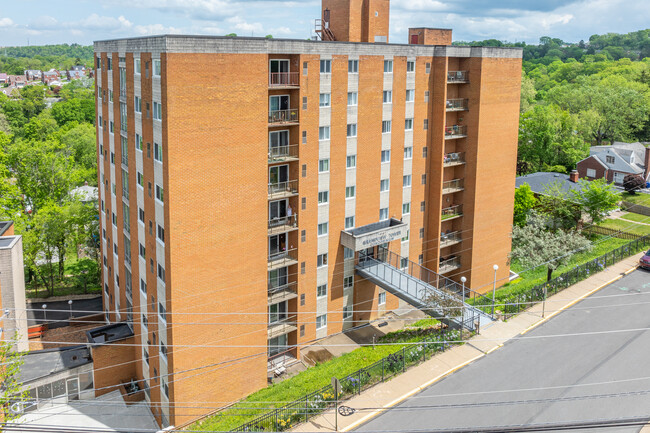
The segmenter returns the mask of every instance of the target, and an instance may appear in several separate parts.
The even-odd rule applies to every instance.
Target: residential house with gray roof
[[[589,180],[593,180],[603,178],[618,185],[623,185],[624,177],[630,174],[638,175],[644,178],[646,182],[650,181],[650,149],[647,144],[638,142],[632,143],[615,142],[611,145],[599,146],[594,146],[590,148],[590,156],[577,163],[577,169],[579,173],[579,177]]]

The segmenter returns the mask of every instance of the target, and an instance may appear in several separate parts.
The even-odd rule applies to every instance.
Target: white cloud
[[[34,30],[51,30],[59,28],[60,24],[59,24],[58,20],[51,16],[40,16],[35,18],[29,22],[28,27]]]
[[[247,36],[250,34],[255,34],[259,37],[264,32],[264,28],[261,23],[249,23],[245,21],[245,20],[238,16],[235,16],[226,20],[232,27],[235,30],[243,33],[242,36]]]
[[[8,18],[1,18],[0,16],[0,28],[13,26],[14,23],[12,19]]]
[[[122,30],[130,28],[133,24],[123,16],[120,16],[116,18],[112,17],[100,16],[94,13],[83,19],[75,22],[70,22],[65,24],[66,27],[80,27],[91,30],[107,30],[111,31],[118,30]]]
[[[440,1],[434,0],[395,0],[391,3],[391,7],[401,9],[413,11],[424,12],[433,12],[444,11],[449,9],[449,5]]]
[[[173,27],[168,27],[161,24],[151,24],[149,25],[136,25],[135,28],[136,33],[143,36],[149,35],[172,34],[177,34],[182,33],[181,29]]]

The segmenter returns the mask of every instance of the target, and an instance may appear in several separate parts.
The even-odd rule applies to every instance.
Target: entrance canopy
[[[355,228],[342,231],[341,236],[341,244],[346,247],[355,251],[359,251],[390,242],[399,239],[403,238],[407,235],[408,229],[408,225],[397,219],[391,218],[391,219]]]

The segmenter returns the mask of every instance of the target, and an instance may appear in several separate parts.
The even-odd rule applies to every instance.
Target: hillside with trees
[[[93,61],[93,47],[76,44],[61,44],[59,45],[33,46],[9,47],[0,48],[0,71],[12,75],[22,75],[25,70],[48,70],[52,69],[63,70],[67,70],[76,65],[83,65],[87,67],[92,67]]]

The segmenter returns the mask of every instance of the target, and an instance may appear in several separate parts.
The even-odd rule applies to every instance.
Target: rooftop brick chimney
[[[577,183],[579,179],[579,174],[577,170],[573,170],[570,174],[569,176],[569,180],[572,182]]]

